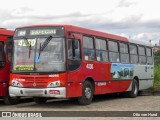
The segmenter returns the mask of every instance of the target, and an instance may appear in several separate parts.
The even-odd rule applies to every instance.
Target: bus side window
[[[0,69],[4,67],[5,65],[5,64],[6,58],[5,60],[6,56],[5,58],[4,46],[4,42],[0,42]]]
[[[72,59],[73,55],[72,42],[72,40],[70,38],[68,41],[68,59]]]
[[[83,37],[83,41],[84,55],[84,59],[88,61],[92,61],[95,60],[95,56],[94,45],[93,38],[92,37],[84,36]]]
[[[120,52],[121,62],[124,63],[129,63],[129,57],[128,44],[124,43],[119,43],[120,48]]]
[[[133,64],[137,64],[138,62],[138,57],[137,46],[135,45],[129,45],[130,57],[130,62]]]
[[[152,53],[152,49],[147,47],[146,50],[147,60],[147,64],[148,64],[152,65],[153,63]]]
[[[96,40],[95,44],[96,42],[96,57],[97,61],[101,61],[105,62],[108,61],[108,57],[107,46],[107,41],[103,39],[96,38],[95,42]]]
[[[109,55],[109,60],[112,62],[120,62],[118,48],[118,43],[114,41],[108,41]]]
[[[139,59],[139,63],[142,64],[146,64],[147,60],[146,60],[145,47],[143,46],[138,46]]]
[[[80,59],[80,45],[78,40],[73,40],[69,39],[68,42],[68,59]],[[75,45],[76,42],[77,45]]]
[[[6,45],[7,44],[8,57],[9,62],[11,62],[12,58],[12,51],[13,43],[12,38],[8,38],[7,41]]]
[[[81,55],[80,48],[80,41],[78,40],[72,39],[68,39],[68,67],[69,71],[71,71],[75,70],[79,68],[81,64],[81,58],[80,53]]]

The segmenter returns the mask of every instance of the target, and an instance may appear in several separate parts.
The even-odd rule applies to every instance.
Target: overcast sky
[[[11,29],[15,29],[16,27],[37,24],[58,24],[56,23],[70,24],[88,28],[105,32],[107,32],[124,36],[128,38],[142,40],[147,42],[151,39],[153,44],[157,43],[160,39],[160,0],[5,0],[1,2],[0,13],[0,19],[1,27]]]

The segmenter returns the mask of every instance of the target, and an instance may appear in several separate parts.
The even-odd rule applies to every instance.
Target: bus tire
[[[137,80],[133,79],[132,86],[132,90],[128,92],[128,96],[131,98],[136,98],[138,94],[138,87],[139,89],[138,85],[139,87]]]
[[[34,97],[34,102],[38,104],[41,104],[46,103],[47,99],[48,98],[42,97]]]
[[[81,105],[88,105],[92,102],[93,96],[93,91],[94,91],[92,83],[88,81],[85,81],[83,85],[82,94],[82,96],[78,98],[78,103]]]
[[[10,97],[8,94],[5,98],[4,96],[4,103],[8,105],[14,105],[19,103],[20,99],[20,97]]]

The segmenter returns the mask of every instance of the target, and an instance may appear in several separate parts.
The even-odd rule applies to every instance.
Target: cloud
[[[20,18],[25,17],[31,17],[32,14],[33,16],[34,10],[34,9],[26,7],[23,7],[19,8],[13,9],[11,13],[12,17]]]
[[[6,20],[10,19],[11,16],[10,11],[5,11],[7,10],[0,9],[0,15],[1,19],[0,17],[0,22],[2,22]]]
[[[9,29],[15,29],[16,27],[29,25],[36,24],[53,24],[58,23],[71,24],[79,26],[97,30],[111,33],[121,35],[126,35],[127,37],[131,37],[137,39],[149,40],[149,39],[157,41],[160,37],[159,33],[160,29],[160,17],[158,12],[160,9],[158,0],[154,0],[154,2],[150,0],[111,0],[113,1],[107,0],[100,0],[102,1],[94,0],[90,0],[86,1],[84,0],[78,1],[70,0],[66,1],[60,0],[45,0],[40,1],[36,0],[35,1],[31,0],[16,0],[8,1],[10,0],[5,0],[6,5],[1,6],[0,11],[1,20],[0,18],[1,25],[0,27],[5,27]],[[10,4],[7,3],[10,2]],[[8,5],[8,7],[5,6]]]
[[[127,1],[129,0],[121,0],[118,5],[117,7],[129,7],[137,4],[135,3],[137,2],[133,2],[132,0]]]

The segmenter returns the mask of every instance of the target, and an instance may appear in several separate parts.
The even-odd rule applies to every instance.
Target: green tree
[[[160,56],[160,51],[156,51],[158,52],[154,52],[154,56]]]
[[[154,52],[154,64],[156,65],[160,64],[160,51],[156,51],[158,52]]]
[[[156,51],[158,52],[154,52],[154,89],[160,89],[160,51]]]

